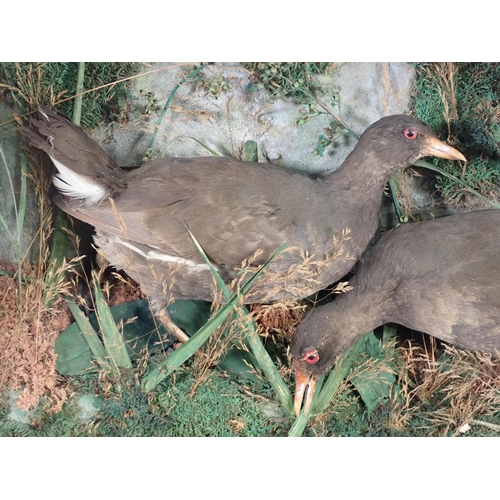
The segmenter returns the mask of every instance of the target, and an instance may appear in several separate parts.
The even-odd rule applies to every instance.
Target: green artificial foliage
[[[130,97],[126,81],[115,85],[110,84],[131,76],[138,73],[141,67],[140,63],[120,62],[86,62],[83,86],[84,92],[95,88],[96,90],[85,95],[82,106],[81,123],[82,128],[87,129],[97,128],[102,120],[110,121],[121,121],[126,111],[126,100]],[[33,81],[33,85],[39,86],[42,90],[41,95],[49,95],[49,88],[51,88],[54,96],[61,96],[60,100],[74,96],[76,92],[78,69],[78,62],[57,62],[35,63],[22,62],[24,63],[0,63],[0,82],[7,84],[19,90],[10,89],[22,102],[20,94],[29,95],[29,90],[20,84],[19,73],[25,75],[29,73],[40,75],[39,81]],[[73,115],[73,99],[57,104],[57,108],[69,116]],[[48,104],[47,102],[30,104]]]
[[[151,353],[161,350],[161,346],[165,347],[173,344],[165,341],[167,333],[161,324],[157,324],[151,313],[151,308],[147,300],[137,300],[108,308],[116,322],[123,322],[123,335],[130,358],[135,362],[142,357],[146,348]],[[55,343],[55,351],[58,356],[56,366],[59,373],[66,375],[80,375],[89,370],[96,369],[97,365],[92,361],[94,357],[87,341],[76,321],[60,334]],[[174,321],[187,332],[193,334],[208,320],[210,313],[210,305],[202,301],[186,301],[180,300],[168,306],[168,311]],[[94,330],[99,331],[99,321],[94,312],[87,316]]]
[[[242,64],[246,69],[250,71],[257,81],[256,87],[265,89],[276,99],[287,97],[295,98],[306,104],[311,101],[311,96],[318,87],[313,77],[314,75],[323,74],[328,70],[332,63],[323,62],[252,62]]]
[[[438,135],[441,139],[448,140],[462,152],[467,159],[467,164],[463,167],[457,162],[440,159],[433,160],[436,165],[465,182],[481,193],[487,195],[497,190],[500,182],[500,124],[498,118],[500,114],[500,63],[420,63],[415,65],[416,73],[413,106],[417,116],[428,124]],[[438,175],[436,184],[447,199],[458,202],[468,191],[454,180]]]
[[[350,380],[360,395],[368,410],[371,412],[375,411],[378,407],[389,401],[395,384],[397,379],[388,364],[387,370],[382,369],[378,370],[373,369],[369,370],[363,370],[361,373],[353,375]],[[363,362],[368,359],[375,365],[386,361],[386,354],[381,342],[372,331],[364,337],[364,356],[359,356],[354,365],[353,370]]]

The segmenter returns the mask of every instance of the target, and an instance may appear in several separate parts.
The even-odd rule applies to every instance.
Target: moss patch
[[[443,139],[456,146],[467,157],[467,164],[462,167],[456,162],[439,159],[434,160],[435,164],[469,184],[473,188],[486,195],[492,195],[498,188],[500,181],[500,126],[498,118],[500,117],[500,63],[418,63],[416,67],[416,75],[413,105],[417,116],[424,121]],[[438,175],[436,185],[450,201],[458,202],[467,191],[459,183]]]
[[[46,104],[59,101],[75,95],[78,70],[78,63],[70,62],[49,62],[45,63],[0,63],[0,82],[10,85],[13,99],[24,108],[30,109],[38,104]],[[97,89],[84,97],[82,108],[81,127],[88,129],[96,128],[103,119],[110,121],[122,121],[126,113],[126,101],[129,96],[127,82],[119,83],[115,85],[102,87],[109,84],[138,73],[141,65],[137,63],[119,62],[87,62],[85,66],[84,81],[84,90]],[[57,104],[58,109],[71,116],[73,111],[73,99]]]

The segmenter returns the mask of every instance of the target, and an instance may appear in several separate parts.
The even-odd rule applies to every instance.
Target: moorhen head
[[[427,155],[460,160],[466,160],[458,151],[437,139],[426,125],[414,117],[400,115],[385,117],[368,127],[351,153],[338,170],[320,177],[313,177],[268,164],[250,163],[226,157],[166,158],[149,161],[138,169],[124,173],[99,145],[61,113],[42,107],[30,127],[20,129],[30,142],[48,154],[58,170],[54,182],[60,193],[54,201],[63,211],[96,227],[95,242],[113,266],[124,270],[140,284],[158,312],[171,300],[184,299],[221,300],[210,271],[186,230],[188,226],[225,282],[230,285],[234,280],[247,281],[257,266],[263,264],[285,242],[289,247],[275,259],[244,299],[245,303],[299,300],[338,280],[348,272],[365,249],[376,230],[384,185],[396,171]]]
[[[295,411],[299,414],[305,395],[304,412],[309,411],[316,382],[320,376],[328,371],[362,335],[385,323],[396,323],[428,334],[461,347],[496,354],[500,347],[500,210],[481,210],[423,222],[410,223],[390,231],[362,257],[357,273],[350,283],[352,290],[336,297],[333,302],[309,312],[295,332],[291,347],[296,374]]]

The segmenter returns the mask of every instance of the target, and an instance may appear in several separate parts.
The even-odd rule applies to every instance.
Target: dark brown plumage
[[[211,274],[182,223],[189,227],[227,284],[241,275],[242,262],[251,260],[254,266],[263,264],[282,243],[289,246],[270,266],[263,277],[245,298],[245,303],[300,299],[323,288],[345,275],[363,252],[376,230],[383,188],[391,175],[425,155],[465,160],[459,152],[437,139],[426,125],[413,117],[400,115],[383,118],[366,130],[353,151],[338,170],[323,177],[314,178],[267,164],[248,163],[230,158],[215,157],[178,159],[166,158],[150,161],[135,171],[124,174],[101,147],[61,114],[41,107],[38,117],[32,121],[32,128],[21,130],[31,143],[46,152],[59,170],[54,182],[62,194],[54,199],[58,206],[73,216],[96,227],[95,240],[112,265],[125,270],[138,282],[159,311],[172,298],[218,300],[219,296]]]
[[[381,325],[392,322],[423,332],[459,346],[495,354],[500,348],[500,210],[482,210],[423,222],[411,223],[392,230],[364,255],[356,275],[350,283],[354,289],[339,296],[331,303],[310,312],[296,330],[291,349],[296,370],[296,383],[295,408],[299,413],[305,392],[308,387],[304,410],[308,411],[317,378],[332,367],[362,335]]]

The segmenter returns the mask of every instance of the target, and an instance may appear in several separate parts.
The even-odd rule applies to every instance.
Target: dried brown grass
[[[265,339],[269,338],[275,342],[289,342],[297,326],[302,321],[308,305],[296,302],[277,302],[272,304],[257,304],[251,305],[250,309],[253,318],[258,326],[260,335]]]
[[[447,124],[448,132],[448,136],[447,141],[453,143],[453,137],[451,133],[451,122],[457,120],[459,116],[454,83],[456,69],[453,62],[438,62],[424,68],[424,70],[431,78],[436,79],[437,88],[444,107],[444,118]]]
[[[56,357],[54,346],[56,338],[72,321],[72,317],[64,302],[60,300],[56,301],[53,307],[48,308],[46,304],[61,294],[74,293],[74,284],[66,278],[66,272],[72,271],[79,259],[75,259],[68,263],[64,262],[57,268],[50,263],[48,242],[52,231],[52,205],[47,196],[50,180],[47,170],[42,163],[40,154],[34,153],[30,162],[31,170],[27,175],[31,181],[37,199],[39,227],[30,244],[37,249],[34,263],[23,263],[22,268],[21,299],[21,312],[19,309],[17,269],[12,263],[0,262],[0,268],[3,272],[0,278],[0,390],[4,395],[9,391],[21,391],[15,405],[26,410],[33,409],[41,403],[47,412],[59,412],[68,396],[67,382],[56,371]],[[33,74],[29,73],[21,75],[26,80],[23,84],[29,87],[26,92],[26,98],[39,99]],[[54,276],[49,288],[46,283],[48,275]]]
[[[346,227],[338,238],[335,234],[332,238],[332,251],[328,255],[322,256],[315,255],[298,247],[287,247],[274,261],[278,266],[283,260],[286,264],[283,270],[274,270],[273,263],[263,273],[256,285],[245,297],[245,303],[267,303],[284,300],[284,295],[290,300],[298,300],[311,295],[322,289],[325,284],[322,280],[322,274],[330,268],[332,262],[351,261],[354,266],[355,259],[346,248],[346,243],[350,238],[351,229]],[[243,263],[242,269],[252,273],[256,270],[253,266]]]
[[[41,85],[44,64],[34,63],[27,68],[21,69],[19,63],[15,63],[15,76],[17,85],[13,86],[0,83],[0,88],[5,88],[11,91],[10,94],[15,103],[19,105],[22,110],[25,106],[28,110],[33,110],[41,103],[49,103],[53,105],[58,102],[61,102],[62,98],[66,91],[62,92],[58,94],[54,94],[52,87],[45,87]],[[27,116],[21,117],[14,113],[14,118],[18,124],[23,124],[23,119]]]
[[[412,424],[412,420],[417,417],[428,423],[429,435],[456,435],[464,425],[473,423],[480,416],[492,416],[500,411],[500,359],[478,351],[461,350],[453,346],[445,345],[446,366],[443,365],[443,358],[436,360],[435,340],[431,337],[430,347],[417,347],[410,344],[400,349],[404,362],[402,367],[405,371],[401,373],[400,380],[404,402],[392,413],[392,425],[396,428],[403,428]]]
[[[208,380],[211,374],[211,370],[220,363],[230,347],[235,346],[248,352],[248,350],[242,341],[246,331],[246,325],[237,311],[229,315],[225,322],[219,328],[214,331],[203,345],[194,353],[191,368],[191,372],[194,378],[194,382],[192,386],[189,395],[193,396],[197,388]],[[212,315],[223,306],[218,304],[214,304],[212,308]]]
[[[0,326],[0,389],[4,395],[8,391],[21,390],[16,406],[26,410],[34,408],[42,401],[46,412],[59,412],[69,393],[67,382],[57,374],[55,367],[56,359],[54,344],[57,337],[72,321],[72,317],[63,301],[56,302],[52,308],[46,309],[43,299],[44,282],[36,277],[37,273],[34,266],[24,265],[23,274],[25,278],[33,278],[33,281],[25,282],[22,291],[22,317],[20,321],[17,291],[17,279],[6,276],[0,276],[0,305],[1,311]],[[13,265],[3,262],[1,268],[8,272],[14,272]]]

